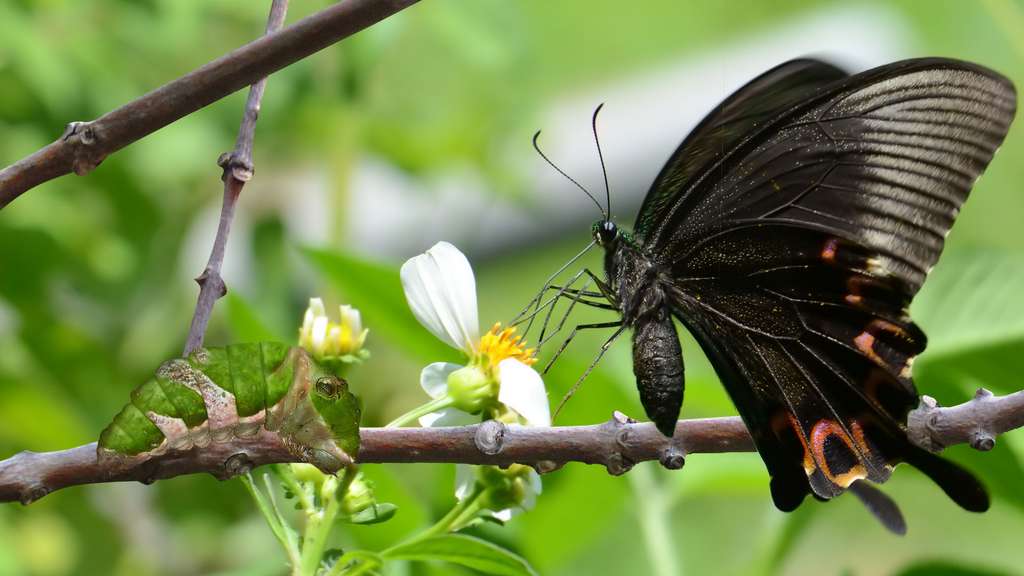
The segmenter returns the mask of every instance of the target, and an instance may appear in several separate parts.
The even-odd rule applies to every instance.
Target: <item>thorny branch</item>
[[[623,474],[637,463],[656,459],[669,469],[682,468],[687,454],[753,451],[755,445],[738,417],[680,420],[673,439],[665,439],[651,423],[635,423],[616,411],[611,420],[599,425],[544,428],[507,427],[494,421],[472,426],[445,428],[363,428],[361,434],[360,463],[403,463],[420,462],[507,465],[514,463],[530,464],[542,472],[549,472],[571,461],[603,465],[612,474]],[[276,435],[262,431],[250,438],[239,438],[197,449],[151,457],[130,468],[112,471],[97,464],[95,443],[63,451],[43,453],[22,452],[0,463],[0,501],[32,502],[56,490],[82,484],[127,481],[147,482],[206,471],[223,480],[261,465],[295,461]],[[978,450],[991,450],[996,436],[1024,425],[1024,390],[999,398],[982,389],[972,400],[954,407],[940,408],[927,396],[907,421],[912,440],[935,451],[957,443],[969,443]]]
[[[264,36],[90,122],[72,122],[56,141],[0,171],[0,209],[34,186],[72,172],[81,175],[88,173],[110,154],[174,122],[287,66],[360,31],[417,2],[419,0],[344,0],[275,33]]]
[[[237,201],[246,182],[253,176],[254,168],[252,156],[255,128],[267,79],[263,77],[252,85],[249,92],[234,149],[221,155],[217,164],[222,167],[223,201],[218,228],[208,262],[203,272],[196,280],[200,287],[200,291],[183,353],[186,357],[201,346],[215,301],[224,295],[227,290],[221,274],[227,241]],[[271,35],[282,27],[288,9],[288,0],[273,0],[265,34]]]

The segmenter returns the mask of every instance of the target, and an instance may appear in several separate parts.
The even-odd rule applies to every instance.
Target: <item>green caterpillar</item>
[[[326,365],[319,363],[303,348],[274,342],[260,342],[197,350],[186,359],[174,359],[162,364],[154,377],[134,390],[128,403],[101,434],[97,448],[99,460],[132,461],[170,452],[182,452],[237,438],[247,438],[262,433],[277,434],[293,455],[331,474],[351,464],[358,451],[360,411],[358,400],[348,389],[347,382]]]

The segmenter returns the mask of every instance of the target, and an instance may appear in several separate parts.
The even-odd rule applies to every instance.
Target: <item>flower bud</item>
[[[299,482],[307,482],[312,483],[318,490],[324,482],[326,475],[313,465],[305,463],[291,463],[290,468],[292,473]]]
[[[447,378],[448,387],[447,392],[453,401],[453,408],[472,414],[476,414],[497,402],[498,384],[482,369],[475,365],[469,365],[454,371]]]
[[[345,514],[352,516],[374,505],[375,499],[372,483],[368,480],[360,473],[352,480],[342,501],[342,509]]]
[[[339,360],[343,362],[351,362],[365,357],[367,353],[362,349],[368,330],[362,327],[361,316],[358,310],[348,305],[340,305],[339,310],[340,323],[331,322],[327,317],[322,300],[318,298],[311,298],[299,332],[299,344],[313,355],[318,361]]]
[[[530,489],[529,482],[530,467],[514,464],[505,469],[492,466],[483,466],[479,468],[479,481],[485,489],[485,499],[484,506],[490,510],[497,511],[522,507],[527,498],[527,494]]]

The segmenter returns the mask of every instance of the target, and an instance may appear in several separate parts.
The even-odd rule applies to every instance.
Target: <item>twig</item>
[[[88,173],[110,154],[145,136],[270,74],[356,33],[413,4],[419,0],[344,0],[273,34],[264,36],[90,122],[72,122],[56,141],[0,171],[0,209],[24,192],[42,183],[72,172],[80,175]]]
[[[255,128],[267,79],[263,77],[251,86],[240,125],[234,149],[221,155],[216,163],[222,167],[223,197],[221,213],[217,232],[206,267],[196,280],[200,288],[183,355],[187,356],[202,345],[208,323],[215,301],[226,294],[227,289],[220,272],[222,267],[228,237],[237,201],[245,184],[255,174],[252,156]],[[282,27],[288,9],[288,0],[273,0],[266,28],[265,35],[273,34]]]
[[[665,439],[651,423],[634,423],[618,412],[609,421],[599,425],[544,428],[507,427],[494,421],[472,426],[447,428],[363,428],[361,434],[360,463],[403,463],[420,462],[506,465],[514,463],[528,464],[545,473],[571,461],[603,465],[612,474],[623,474],[640,461],[657,460],[672,470],[682,467],[686,454],[752,451],[753,443],[741,420],[735,417],[679,421],[673,440]],[[255,436],[211,444],[207,447],[152,457],[134,466],[112,471],[97,464],[95,443],[63,451],[43,453],[22,452],[0,463],[0,501],[32,502],[53,491],[74,485],[122,481],[151,481],[206,471],[222,479],[249,471],[257,465],[295,461],[276,435],[262,430]],[[1024,391],[1000,397],[982,391],[967,403],[943,409],[926,402],[911,414],[907,424],[912,438],[933,448],[972,441],[982,429],[989,438],[1024,425]],[[988,442],[974,443],[977,449],[992,448]]]

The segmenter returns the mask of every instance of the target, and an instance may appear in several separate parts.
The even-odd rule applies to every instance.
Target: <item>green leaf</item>
[[[457,353],[432,336],[416,320],[409,308],[402,289],[397,265],[388,265],[367,261],[346,253],[309,248],[302,250],[314,267],[362,313],[364,324],[370,328],[371,334],[378,331],[388,341],[424,361],[457,360]]]
[[[232,332],[233,340],[237,342],[253,342],[268,341],[291,342],[297,338],[294,333],[289,337],[285,337],[271,329],[261,317],[257,309],[242,297],[234,292],[229,292],[224,299],[227,315],[228,324]]]
[[[1024,301],[1017,296],[1024,285],[1024,257],[996,250],[961,250],[945,255],[913,305],[913,316],[929,336],[928,348],[914,365],[914,376],[924,392],[932,395],[931,388],[947,389],[985,386],[1000,391],[1015,391],[1020,388],[1020,376],[1024,371]],[[964,397],[940,398],[942,402],[949,403],[962,401]]]
[[[384,560],[380,555],[374,552],[365,550],[352,550],[335,559],[331,567],[329,574],[370,573],[376,573],[375,569],[383,566]]]
[[[389,503],[377,503],[353,515],[346,519],[347,523],[365,525],[376,524],[388,521],[394,516],[398,509],[396,505]]]
[[[508,550],[481,539],[465,535],[454,534],[434,537],[396,546],[382,553],[385,558],[424,561],[443,561],[460,565],[489,574],[508,576],[529,575],[537,574],[524,559]]]

